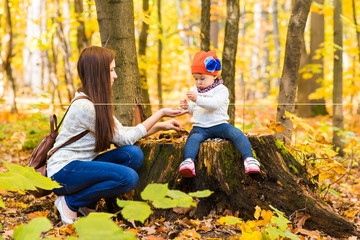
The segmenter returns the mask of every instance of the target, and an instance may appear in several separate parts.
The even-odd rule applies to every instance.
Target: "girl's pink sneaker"
[[[184,177],[191,178],[191,177],[195,177],[196,175],[195,171],[195,167],[194,162],[190,159],[185,159],[180,165],[179,169],[179,173]]]
[[[259,173],[260,171],[260,167],[259,169],[260,164],[256,159],[252,157],[249,157],[245,159],[244,162],[245,173]]]

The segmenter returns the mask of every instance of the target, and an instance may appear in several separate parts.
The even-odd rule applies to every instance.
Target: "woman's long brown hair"
[[[114,135],[114,131],[115,125],[113,115],[113,109],[111,104],[112,98],[112,91],[110,77],[110,64],[115,58],[115,52],[106,48],[95,46],[91,46],[82,50],[77,65],[78,73],[82,83],[82,87],[78,90],[85,93],[90,99],[94,103],[96,115],[95,128],[96,141],[95,150],[97,152],[103,151],[109,148]]]

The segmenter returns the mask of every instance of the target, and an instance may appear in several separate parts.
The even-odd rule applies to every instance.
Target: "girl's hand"
[[[197,93],[194,92],[194,91],[190,91],[186,94],[187,96],[191,101],[196,102],[197,98]]]
[[[189,110],[176,110],[168,108],[161,108],[163,109],[158,110],[162,112],[162,116],[165,117],[175,117],[183,115],[189,112]]]
[[[161,130],[165,131],[168,130],[172,130],[179,131],[184,128],[182,126],[176,119],[171,119],[160,123],[159,123],[161,126]]]
[[[187,100],[185,99],[181,100],[180,101],[180,107],[183,111],[184,110],[188,109],[189,106]]]

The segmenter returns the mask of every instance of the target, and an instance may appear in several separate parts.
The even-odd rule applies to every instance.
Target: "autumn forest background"
[[[118,77],[113,86],[115,114],[124,125],[135,125],[134,109],[140,109],[143,117],[147,117],[162,107],[177,108],[190,87],[194,85],[190,70],[191,60],[194,53],[200,50],[213,50],[222,61],[224,83],[230,90],[230,122],[249,135],[264,134],[274,134],[285,143],[288,149],[307,170],[311,179],[317,184],[320,197],[337,213],[360,228],[360,170],[359,166],[360,144],[360,80],[360,1],[322,0],[244,0],[240,1],[228,0],[111,1],[53,0],[2,0],[0,7],[0,161],[24,166],[32,150],[49,130],[49,116],[53,113],[62,116],[80,83],[76,70],[76,65],[79,54],[84,47],[94,45],[109,47],[116,51],[116,70]],[[21,224],[26,224],[33,218],[47,216],[52,222],[51,230],[42,236],[63,238],[76,235],[74,227],[62,225],[52,208],[54,196],[40,200],[22,192],[1,190],[1,195],[5,205],[0,217],[4,238],[11,238],[15,228]],[[220,230],[216,220],[220,214],[197,222],[179,222],[185,230],[179,235],[184,238],[205,232],[227,231],[227,235],[240,236],[243,228],[237,226]],[[139,237],[150,236],[164,237],[170,230],[160,221],[156,227],[149,221],[146,230],[139,227],[129,226],[117,221],[116,223]],[[293,222],[292,231],[302,239],[336,239],[316,231],[300,231],[301,227]],[[178,118],[186,130],[191,130],[190,116],[186,115]],[[4,164],[3,172],[8,171]]]

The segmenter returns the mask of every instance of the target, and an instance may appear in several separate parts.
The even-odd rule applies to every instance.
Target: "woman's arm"
[[[175,110],[168,108],[162,108],[147,119],[143,122],[141,123],[145,128],[147,132],[146,136],[148,136],[158,131],[163,130],[170,130],[172,129],[178,131],[180,130],[181,125],[177,120],[173,119],[164,122],[158,123],[157,122],[163,117],[175,117],[183,115],[189,112],[188,110]]]

